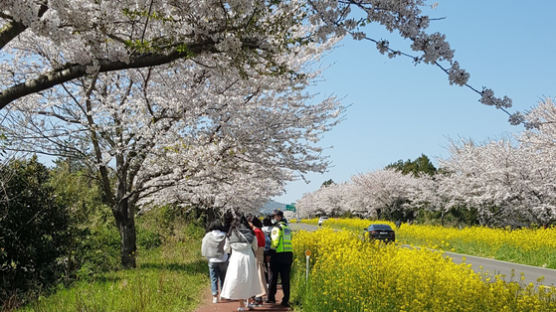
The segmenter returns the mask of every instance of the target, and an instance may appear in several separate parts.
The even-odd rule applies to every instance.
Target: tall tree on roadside
[[[554,179],[556,172],[556,124],[552,121],[556,114],[556,106],[551,99],[545,99],[527,115],[528,123],[536,127],[527,130],[517,137],[518,142],[502,140],[478,144],[467,142],[452,146],[450,157],[440,163],[447,174],[439,175],[438,180],[439,185],[438,193],[449,199],[447,206],[461,204],[478,209],[479,220],[482,224],[523,226],[531,223],[546,225],[556,221],[556,186]]]
[[[452,143],[449,157],[440,161],[440,168],[434,175],[424,174],[417,175],[404,173],[430,173],[434,167],[424,155],[414,161],[399,161],[390,165],[385,169],[354,176],[351,181],[336,188],[327,187],[305,194],[297,203],[297,208],[304,217],[316,216],[324,208],[342,212],[350,212],[366,216],[390,218],[396,214],[410,216],[418,209],[439,213],[442,217],[447,213],[455,211],[468,222],[489,226],[526,226],[532,224],[547,226],[556,222],[556,132],[556,105],[552,99],[548,98],[543,100],[526,115],[527,123],[530,127],[513,140],[499,140],[478,144],[471,141]],[[338,193],[342,195],[330,196]]]
[[[531,206],[535,207],[535,214],[539,223],[546,225],[556,223],[556,181],[552,178],[556,176],[556,102],[551,98],[545,98],[526,115],[527,121],[530,126],[519,138],[522,148],[528,151],[528,155],[534,155],[534,166],[535,178],[530,185],[530,193],[535,199]]]
[[[405,175],[394,169],[385,169],[354,176],[352,178],[352,182],[356,187],[354,190],[366,205],[362,210],[366,211],[367,215],[382,219],[395,220],[404,218],[409,215],[413,216],[413,212],[411,208],[415,207],[412,203],[419,184],[419,179],[410,175]]]
[[[238,69],[231,65],[228,57],[202,57],[170,66],[110,73],[97,73],[48,90],[40,97],[30,97],[26,103],[5,110],[5,131],[14,149],[79,159],[94,173],[102,188],[103,202],[110,206],[120,232],[122,264],[127,267],[135,266],[136,237],[135,214],[142,204],[180,201],[184,203],[208,202],[219,207],[231,199],[231,193],[240,193],[238,187],[230,189],[232,185],[249,185],[256,197],[251,206],[263,198],[279,193],[285,181],[310,171],[322,172],[328,164],[316,144],[322,134],[338,122],[342,109],[334,98],[328,98],[316,104],[307,104],[311,96],[304,91],[316,74],[306,70],[306,64],[330,46],[326,44],[308,44],[281,56],[288,67],[296,69],[289,74],[269,75],[256,64]],[[37,41],[35,47],[39,51],[46,47]]]

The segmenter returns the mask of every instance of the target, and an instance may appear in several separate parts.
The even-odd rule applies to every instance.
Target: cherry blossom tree
[[[348,211],[348,197],[351,193],[348,188],[352,185],[345,183],[339,184],[331,183],[323,186],[314,192],[304,194],[304,196],[296,202],[296,208],[299,212],[300,217],[306,217],[326,215],[327,216],[339,216]]]
[[[520,142],[524,145],[532,148],[544,154],[547,159],[555,159],[554,154],[556,151],[556,104],[552,98],[547,98],[542,101],[528,113],[526,117],[528,125],[531,125],[520,138]]]
[[[161,67],[95,74],[67,82],[38,95],[32,95],[23,103],[7,108],[4,128],[13,149],[81,159],[96,173],[103,188],[104,201],[111,206],[122,240],[122,263],[126,266],[135,266],[135,214],[138,208],[150,203],[159,204],[173,202],[208,206],[254,208],[263,200],[282,191],[283,182],[310,171],[321,172],[329,165],[316,144],[322,134],[337,123],[343,109],[333,97],[311,105],[311,95],[303,91],[317,74],[306,69],[308,64],[331,44],[308,44],[275,57],[294,70],[291,74],[273,75],[257,71],[257,67],[224,67],[227,58],[209,56]],[[42,41],[34,41],[38,51],[44,46]]]
[[[340,37],[348,35],[357,40],[367,41],[376,46],[379,52],[390,57],[410,57],[414,62],[435,65],[447,74],[450,84],[465,86],[480,96],[480,102],[500,109],[509,114],[511,123],[518,124],[524,121],[523,114],[510,114],[511,101],[508,97],[497,98],[491,89],[477,89],[468,84],[470,75],[461,68],[444,34],[427,32],[428,27],[435,19],[423,14],[423,8],[428,4],[423,0],[315,0],[265,1],[245,0],[223,1],[126,0],[114,1],[80,0],[36,0],[1,0],[0,5],[0,86],[0,109],[19,99],[94,72],[100,73],[125,69],[157,66],[181,59],[192,59],[208,55],[222,55],[229,59],[228,65],[241,68],[245,65],[259,64],[258,70],[273,74],[284,74],[290,71],[285,62],[275,59],[282,52],[313,42],[321,42],[333,36]],[[411,42],[412,54],[391,46],[388,40],[372,38],[367,24],[377,24]],[[50,52],[30,51],[23,43],[26,38],[36,38],[48,42]],[[56,52],[57,58],[52,58],[52,52]],[[314,25],[303,29],[302,25]]]
[[[315,193],[319,190],[312,192],[304,193],[302,197],[296,201],[295,205],[298,212],[300,218],[309,218],[318,215],[319,212],[317,210],[318,205],[315,199]]]
[[[133,0],[111,1],[83,0],[72,1],[62,0],[2,0],[0,15],[0,50],[2,54],[2,89],[0,93],[0,108],[19,98],[95,72],[106,72],[132,68],[150,67],[170,63],[180,59],[189,59],[210,55],[221,55],[229,60],[229,65],[240,68],[246,64],[258,64],[258,71],[277,74],[289,71],[283,63],[274,58],[283,51],[298,47],[307,43],[309,34],[301,31],[304,11],[299,9],[297,1],[286,2],[245,0],[239,1],[213,1]],[[46,55],[39,51],[29,51],[19,41],[27,38],[36,38],[48,42],[49,50]]]
[[[545,225],[556,221],[556,181],[552,178],[556,176],[556,104],[552,98],[546,98],[541,102],[526,115],[527,123],[532,126],[525,131],[519,139],[521,146],[532,157],[533,165],[532,169],[534,173],[535,181],[527,185],[530,189],[531,194],[534,202],[532,205],[536,210],[534,214],[539,222]]]
[[[415,176],[411,174],[405,175],[390,168],[354,176],[349,182],[332,187],[321,188],[315,192],[307,194],[296,204],[304,216],[348,212],[368,217],[388,218],[411,217],[419,209],[440,213],[442,217],[453,209],[466,209],[475,214],[479,224],[491,226],[526,226],[531,224],[548,225],[556,222],[556,124],[556,105],[552,99],[547,98],[525,115],[526,123],[529,127],[514,140],[499,140],[478,144],[471,141],[452,142],[449,157],[440,161],[440,169],[434,176],[424,175]]]
[[[446,209],[456,206],[463,206],[477,210],[480,223],[491,225],[511,225],[518,226],[532,223],[545,225],[556,221],[556,185],[553,178],[556,173],[556,126],[554,122],[556,115],[556,107],[551,99],[546,99],[526,115],[527,123],[531,127],[518,136],[516,144],[506,140],[494,141],[479,145],[469,141],[451,146],[451,156],[440,163],[447,174],[437,175],[436,180],[435,196],[429,193],[430,197],[436,197],[436,206],[444,204]]]
[[[414,209],[419,203],[417,194],[420,178],[409,175],[405,175],[394,169],[385,169],[354,176],[349,182],[322,187],[316,191],[304,195],[296,204],[302,216],[310,216],[322,214],[334,216],[348,213],[365,217],[394,219],[399,218],[412,217]]]
[[[465,142],[460,145],[452,145],[450,158],[441,162],[441,167],[449,173],[438,178],[439,185],[438,192],[449,199],[446,203],[446,209],[455,206],[464,206],[478,210],[479,223],[485,225],[501,225],[510,218],[519,219],[514,208],[521,199],[520,188],[514,183],[520,179],[521,173],[516,170],[519,166],[520,157],[519,150],[508,141],[502,140],[490,142],[484,145],[477,145],[472,142]]]
[[[448,199],[445,203],[447,207],[458,205],[477,209],[479,222],[485,225],[505,226],[506,225],[519,226],[531,223],[546,224],[554,220],[554,184],[551,180],[554,172],[552,168],[547,168],[546,161],[541,159],[536,151],[502,140],[492,142],[482,145],[477,145],[467,142],[460,146],[452,147],[452,156],[441,164],[449,173],[438,178],[439,185],[438,192]],[[549,161],[553,166],[555,161]]]
[[[359,186],[359,191],[365,202],[367,215],[377,218],[388,219],[400,219],[413,214],[410,208],[412,207],[410,204],[415,196],[415,191],[420,180],[412,175],[405,175],[398,171],[393,169],[384,169],[352,177],[353,183]]]

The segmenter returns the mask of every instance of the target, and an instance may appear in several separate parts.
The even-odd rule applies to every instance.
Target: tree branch
[[[0,50],[12,40],[24,31],[27,27],[21,23],[13,21],[13,22],[9,23],[1,32],[0,30]]]
[[[50,88],[56,85],[87,75],[87,67],[90,65],[74,64],[67,64],[66,66],[41,75],[36,78],[4,89],[0,94],[0,109],[17,99],[33,93],[39,92]],[[217,53],[214,42],[210,41],[205,41],[196,44],[188,45],[186,51],[174,51],[168,54],[147,53],[132,57],[129,63],[119,61],[103,60],[99,61],[98,73],[128,69],[162,65],[183,58],[191,57],[192,55],[207,52]]]
[[[19,22],[12,20],[0,33],[0,50],[12,40],[18,36],[27,29],[27,26]],[[47,5],[44,2],[40,7],[38,14],[39,18],[43,16],[48,9]],[[3,14],[2,18],[7,18],[9,17]]]
[[[35,113],[41,115],[54,117],[59,119],[63,121],[68,123],[81,124],[81,121],[78,119],[71,119],[68,117],[58,114],[54,112],[46,111],[35,111]]]
[[[89,113],[92,111],[91,95],[96,86],[96,84],[98,77],[98,73],[91,79],[91,85],[86,89],[85,96],[85,102],[87,114],[86,115],[87,121],[89,125],[89,128],[91,140],[94,150],[96,162],[99,172],[98,171],[99,179],[101,182],[101,186],[103,190],[103,201],[112,207],[114,204],[114,195],[112,191],[111,186],[109,175],[109,171],[106,165],[103,161],[102,155],[102,151],[100,145],[98,136],[95,129],[97,128],[93,118]]]

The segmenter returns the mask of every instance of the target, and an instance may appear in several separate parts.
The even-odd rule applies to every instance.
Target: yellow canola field
[[[303,312],[320,311],[507,311],[556,311],[556,289],[540,286],[537,293],[533,284],[521,286],[517,283],[507,283],[495,277],[484,277],[475,273],[465,264],[458,265],[443,257],[440,253],[422,249],[414,249],[400,248],[394,244],[371,243],[362,241],[359,234],[347,231],[334,231],[330,229],[323,229],[315,232],[299,231],[294,236],[295,267],[297,272],[297,298],[303,306]],[[304,282],[305,250],[311,250],[311,271],[308,285]]]
[[[513,230],[507,229],[500,229],[475,226],[460,229],[433,225],[417,225],[402,224],[400,229],[396,229],[396,237],[397,241],[426,247],[482,256],[494,257],[498,259],[552,268],[556,268],[556,227],[535,229],[527,228]],[[394,223],[386,221],[375,221],[351,218],[332,218],[324,222],[325,227],[344,228],[361,232],[372,223],[386,223],[395,229]],[[317,224],[318,219],[306,219],[302,221],[311,224]]]

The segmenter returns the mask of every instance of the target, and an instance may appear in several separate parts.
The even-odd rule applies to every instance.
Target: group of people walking
[[[290,273],[293,260],[292,233],[281,210],[275,210],[270,216],[266,216],[262,221],[254,215],[235,214],[221,222],[215,221],[210,224],[202,242],[202,255],[208,259],[209,270],[213,303],[219,302],[220,298],[240,301],[238,311],[245,311],[262,304],[266,295],[266,303],[276,303],[276,297],[278,277],[280,277],[283,293],[281,305],[288,307],[290,294]]]

